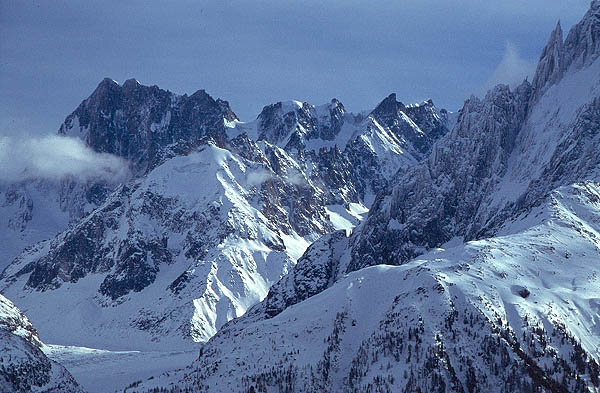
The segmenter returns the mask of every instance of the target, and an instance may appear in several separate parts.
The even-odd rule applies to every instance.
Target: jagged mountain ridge
[[[364,118],[349,114],[337,100],[332,100],[328,114],[308,104],[277,104],[266,107],[255,122],[241,123],[223,100],[213,100],[201,91],[187,98],[129,80],[121,86],[106,78],[59,129],[61,134],[80,137],[96,151],[116,154],[133,161],[134,180],[110,193],[96,209],[56,237],[33,246],[16,259],[2,274],[2,291],[21,306],[51,340],[65,344],[101,346],[110,341],[112,347],[186,347],[190,340],[205,341],[226,321],[239,315],[266,295],[269,287],[288,271],[310,242],[335,229],[351,229],[360,219],[372,199],[398,169],[408,168],[427,154],[427,147],[446,132],[447,119],[430,102],[406,107],[391,96],[383,102],[392,103],[392,111],[381,105]],[[67,329],[55,323],[46,306],[50,302],[72,321]],[[268,135],[279,135],[286,129],[285,139],[293,140],[295,135],[305,135],[305,145],[275,143]],[[181,134],[189,122],[202,118],[191,132]],[[192,111],[190,118],[181,115]]]
[[[546,197],[552,189],[575,182],[596,179],[598,175],[597,133],[598,117],[597,105],[600,94],[600,66],[597,48],[585,43],[594,41],[598,31],[600,8],[599,2],[594,2],[581,22],[573,27],[564,45],[569,51],[558,50],[564,68],[559,79],[547,73],[548,64],[556,61],[547,54],[562,35],[554,32],[541,58],[533,85],[526,81],[513,91],[504,86],[499,86],[489,92],[484,100],[473,98],[467,101],[452,132],[435,146],[428,159],[398,176],[393,187],[389,187],[376,201],[356,243],[350,270],[378,263],[400,264],[457,236],[469,240],[500,233],[501,227],[510,217],[525,213]]]
[[[251,140],[264,141],[281,148],[291,155],[316,182],[325,183],[325,189],[329,188],[340,194],[329,195],[328,199],[347,202],[356,200],[369,201],[386,186],[390,178],[400,170],[404,170],[420,161],[427,156],[433,144],[453,126],[446,110],[437,110],[431,100],[417,105],[406,106],[396,100],[396,94],[391,94],[366,115],[348,113],[338,99],[333,99],[330,104],[316,106],[296,101],[282,102],[265,107],[255,121],[247,123],[233,123],[230,135],[246,134]],[[314,173],[311,167],[318,169]]]
[[[127,392],[197,390],[264,391],[388,391],[600,392],[598,319],[600,260],[599,128],[600,63],[597,48],[600,19],[600,2],[594,1],[581,22],[572,28],[564,44],[557,45],[562,34],[555,30],[542,56],[533,83],[525,82],[515,90],[499,85],[482,100],[475,98],[466,101],[455,128],[435,145],[428,159],[391,179],[389,187],[377,196],[366,220],[348,237],[342,232],[331,233],[314,242],[290,273],[272,287],[266,298],[243,316],[228,323],[201,349],[199,359],[187,369],[134,383]],[[556,77],[548,63],[557,61],[548,53],[558,53],[563,69]]]
[[[8,300],[0,294],[0,388],[3,392],[44,393],[83,393],[83,391],[67,370],[57,363],[47,358],[42,349],[44,345],[40,340],[37,332],[25,315]]]
[[[74,112],[68,116],[58,131],[59,135],[75,136],[84,140],[87,145],[97,152],[110,153],[127,159],[135,175],[146,173],[164,160],[164,155],[171,151],[188,151],[209,138],[222,143],[226,138],[224,121],[232,121],[238,119],[227,102],[219,99],[215,100],[202,89],[189,96],[178,95],[154,86],[144,86],[134,79],[129,79],[121,85],[109,78],[104,78],[88,99],[84,100]]]

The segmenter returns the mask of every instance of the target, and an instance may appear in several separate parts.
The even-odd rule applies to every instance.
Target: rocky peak
[[[432,100],[430,99],[418,105],[410,105],[404,108],[403,112],[416,124],[418,125],[422,132],[432,140],[436,140],[445,134],[447,130],[446,127],[447,119],[442,119],[440,115],[441,112],[445,112],[447,116],[447,111],[443,109],[438,112]]]
[[[136,79],[134,78],[130,78],[123,83],[122,88],[124,92],[133,90],[141,86],[140,82]]]
[[[189,96],[179,96],[155,86],[144,86],[134,79],[129,79],[121,85],[109,78],[104,78],[93,93],[67,118],[59,130],[59,134],[80,137],[89,146],[96,151],[110,153],[129,160],[134,174],[143,174],[156,165],[163,155],[165,148],[175,145],[198,145],[209,138],[221,145],[226,139],[224,120],[230,121],[238,119],[226,101],[215,100],[202,89]],[[182,146],[174,149],[180,151],[190,150]]]
[[[318,139],[330,141],[335,139],[345,120],[346,111],[341,102],[334,98],[330,103],[319,106],[314,106],[306,102],[293,101],[281,102],[265,106],[258,117],[258,138],[283,147],[287,150],[302,150],[308,140]]]
[[[258,122],[258,136],[260,140],[265,140],[273,144],[279,144],[286,140],[290,134],[296,131],[300,124],[307,128],[311,128],[315,125],[311,123],[311,119],[303,104],[297,101],[288,101],[286,102],[279,102],[265,106],[257,118]]]
[[[431,99],[420,104],[406,106],[403,103],[396,100],[396,94],[392,93],[387,97],[370,113],[369,117],[387,130],[392,138],[397,140],[402,147],[407,148],[414,149],[413,153],[418,159],[422,159],[430,150],[433,144],[436,140],[447,132],[446,121],[440,117],[436,108]]]
[[[102,81],[100,81],[98,85],[90,97],[100,97],[108,95],[111,92],[115,92],[119,90],[119,83],[116,81],[108,77],[104,77]]]
[[[579,68],[584,67],[592,63],[600,54],[600,1],[594,0],[591,4],[590,8],[581,21],[571,29],[564,43],[565,61],[565,69],[569,68],[572,64]]]
[[[240,120],[237,116],[233,111],[230,106],[228,101],[217,98],[216,102],[221,112],[225,114],[224,118],[226,119],[225,120],[229,121]]]
[[[344,107],[342,103],[336,98],[332,98],[330,102],[330,107],[342,108],[340,109],[343,110],[344,110]]]
[[[322,107],[315,107],[316,114],[318,117],[318,125],[319,127],[318,134],[312,136],[325,140],[334,140],[340,131],[343,124],[344,124],[346,112],[345,108],[341,102],[334,97],[330,102],[330,103]]]
[[[564,67],[563,40],[563,34],[560,22],[558,22],[556,27],[551,34],[547,44],[546,45],[541,54],[533,81],[533,85],[536,92],[536,97],[542,96],[545,86],[556,83],[562,76]]]
[[[533,81],[535,92],[533,97],[534,101],[540,97],[548,87],[560,81],[566,71],[573,66],[579,69],[591,64],[600,54],[600,1],[594,0],[591,4],[590,8],[581,21],[572,27],[563,43],[563,32],[559,21],[555,29],[551,34],[547,44],[541,54]]]
[[[392,93],[377,105],[375,109],[370,114],[374,116],[379,119],[388,119],[397,116],[398,112],[405,108],[404,104],[396,100],[396,93]]]

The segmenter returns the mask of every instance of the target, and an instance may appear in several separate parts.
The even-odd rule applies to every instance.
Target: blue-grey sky
[[[294,98],[320,105],[336,96],[349,109],[355,111],[371,108],[392,91],[405,103],[431,98],[440,106],[456,111],[471,93],[480,94],[493,83],[521,77],[534,67],[540,52],[559,18],[565,31],[579,20],[589,6],[589,0],[435,0],[357,1],[353,0],[277,1],[196,0],[192,1],[0,0],[0,135],[38,134],[56,131],[63,120],[96,86],[106,75],[120,82],[132,77],[147,85],[154,84],[177,93],[190,93],[205,88],[210,94],[227,100],[242,120],[253,120],[265,104]]]

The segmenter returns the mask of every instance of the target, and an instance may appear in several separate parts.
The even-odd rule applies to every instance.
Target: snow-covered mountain
[[[83,393],[83,391],[67,370],[57,363],[47,358],[42,350],[44,345],[40,340],[37,332],[25,315],[19,310],[6,298],[0,295],[0,390],[4,392],[33,393]]]
[[[169,157],[189,151],[210,138],[223,139],[225,134],[223,119],[232,120],[236,118],[226,102],[213,99],[201,90],[190,96],[182,96],[151,86],[143,86],[133,79],[127,81],[121,86],[111,79],[105,77],[90,96],[71,114],[59,128],[58,135],[79,138],[94,152],[112,154],[126,159],[134,178],[141,176]],[[99,206],[116,187],[121,179],[81,179],[70,176],[62,179],[31,179],[10,183],[0,183],[0,241],[4,246],[0,252],[0,271],[4,268],[27,247],[55,236]]]
[[[447,111],[438,111],[431,101],[406,107],[391,95],[372,111],[360,116],[348,113],[337,99],[320,107],[292,102],[268,105],[254,122],[244,123],[238,120],[225,101],[214,100],[202,90],[187,98],[129,80],[121,86],[106,78],[59,129],[61,134],[80,138],[95,151],[117,155],[130,161],[134,178],[100,200],[98,207],[52,239],[34,245],[17,257],[1,276],[0,291],[26,311],[48,342],[111,349],[187,348],[191,341],[207,341],[226,321],[239,316],[266,296],[269,287],[287,273],[313,240],[336,229],[350,230],[359,222],[377,192],[381,191],[398,170],[405,170],[426,157],[434,142],[448,131]]]
[[[553,189],[579,181],[598,179],[600,159],[598,148],[600,80],[600,51],[597,44],[600,27],[598,2],[594,2],[590,10],[580,23],[573,27],[563,46],[556,42],[562,38],[560,31],[553,32],[539,63],[533,84],[526,81],[512,91],[506,86],[498,86],[487,94],[483,100],[473,97],[465,103],[454,129],[434,147],[429,157],[421,164],[399,174],[393,185],[378,197],[354,249],[351,269],[382,263],[401,264],[431,248],[457,237],[470,240],[501,233],[502,226],[513,217],[524,214],[546,197]],[[556,59],[548,53],[556,53],[561,59],[559,76],[548,73]]]
[[[560,188],[518,224],[521,229],[518,234],[479,240],[446,249],[437,249],[402,266],[379,265],[340,275],[328,289],[320,291],[324,278],[346,259],[343,252],[331,259],[316,260],[310,250],[299,262],[294,272],[272,288],[268,298],[241,318],[231,321],[201,349],[199,359],[186,369],[133,384],[127,392],[151,391],[156,386],[172,391],[193,391],[264,392],[268,391],[395,392],[439,391],[452,392],[527,392],[531,391],[574,392],[599,391],[599,366],[600,246],[600,184],[589,182]],[[318,250],[327,242],[310,246]]]
[[[151,391],[313,392],[317,391],[600,392],[600,19],[600,1],[593,1],[589,11],[564,39],[559,24],[542,53],[535,76],[514,89],[498,85],[483,98],[471,97],[456,117],[428,102],[404,106],[393,93],[370,111],[352,115],[335,99],[321,107],[292,100],[266,106],[253,122],[241,122],[225,101],[213,99],[204,91],[182,96],[130,80],[121,85],[107,78],[65,121],[58,134],[81,139],[92,151],[112,154],[129,161],[132,178],[125,184],[32,181],[4,188],[1,216],[6,218],[9,251],[45,236],[43,217],[57,217],[49,228],[63,232],[28,248],[13,260],[0,277],[0,291],[27,313],[47,342],[109,349],[184,350],[193,342],[203,342],[198,359],[187,368],[131,383],[128,392]],[[18,327],[41,363],[45,361],[32,329]],[[0,326],[7,348],[24,348],[21,340]]]
[[[374,197],[399,170],[405,170],[420,161],[428,155],[434,142],[446,133],[453,125],[447,111],[443,109],[438,111],[431,100],[415,105],[406,106],[396,100],[396,94],[391,94],[375,107],[373,111],[360,114],[348,113],[340,101],[334,99],[327,105],[315,106],[297,101],[281,102],[265,107],[255,121],[247,123],[232,122],[229,136],[245,134],[252,140],[263,141],[281,148],[299,163],[309,178],[324,189],[329,204],[357,201],[370,205]]]
[[[201,348],[199,359],[186,369],[133,383],[127,391],[171,391],[296,392],[330,391],[403,392],[596,392],[600,391],[600,147],[600,1],[593,1],[583,20],[572,28],[564,42],[559,24],[543,52],[533,82],[525,81],[514,90],[499,85],[482,99],[473,97],[466,102],[452,131],[438,141],[425,161],[398,173],[377,196],[367,218],[348,236],[342,231],[330,233],[312,244],[290,273],[272,286],[266,298],[243,316],[228,323]]]

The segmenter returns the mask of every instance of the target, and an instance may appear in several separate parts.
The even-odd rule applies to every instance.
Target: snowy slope
[[[322,235],[337,229],[349,231],[361,221],[375,192],[384,187],[398,169],[411,167],[428,154],[434,141],[447,131],[444,120],[431,101],[406,107],[392,94],[365,117],[348,114],[337,100],[319,107],[291,102],[267,106],[254,123],[240,123],[224,101],[214,100],[201,90],[188,98],[128,81],[121,86],[107,79],[65,121],[59,133],[81,138],[96,151],[118,155],[131,161],[134,179],[98,201],[99,206],[59,235],[29,248],[14,260],[0,277],[0,290],[29,314],[49,343],[117,350],[186,349],[190,342],[207,341],[226,321],[239,316],[266,296],[270,286],[288,272],[310,243]],[[55,319],[56,312],[64,316],[60,322]]]
[[[247,307],[261,300],[266,294],[271,283],[279,279],[293,264],[292,255],[299,256],[308,242],[293,232],[285,233],[268,220],[254,204],[260,199],[261,188],[247,185],[248,176],[254,172],[269,171],[267,167],[239,160],[228,151],[209,145],[200,152],[171,159],[151,172],[149,176],[116,192],[95,212],[54,240],[42,243],[31,253],[20,258],[5,271],[5,294],[20,303],[40,326],[47,341],[116,349],[120,348],[137,349],[153,346],[153,341],[165,341],[164,346],[186,348],[188,339],[205,340],[230,318],[241,315]],[[57,312],[64,316],[60,323],[54,319]],[[48,260],[63,263],[57,269]]]
[[[83,391],[68,371],[58,363],[49,359],[42,351],[45,347],[39,338],[36,330],[22,312],[0,294],[0,391],[4,392],[33,393],[83,393]]]
[[[198,355],[198,350],[195,346],[185,351],[112,351],[82,347],[51,345],[43,346],[43,351],[48,357],[64,366],[71,374],[85,391],[89,393],[112,393],[128,385],[134,380],[143,379],[177,368],[182,368],[190,364]]]
[[[429,391],[440,389],[447,392],[472,391],[501,392],[527,391],[537,386],[541,391],[574,392],[599,391],[600,327],[600,183],[581,183],[556,190],[547,201],[519,224],[520,233],[467,243],[453,248],[436,250],[401,267],[379,266],[362,269],[343,277],[327,289],[294,305],[290,305],[273,317],[267,313],[253,312],[228,324],[201,349],[200,358],[187,369],[148,380],[127,392],[146,391],[154,386],[188,388],[197,390],[243,392],[253,387],[257,391],[339,391]]]

